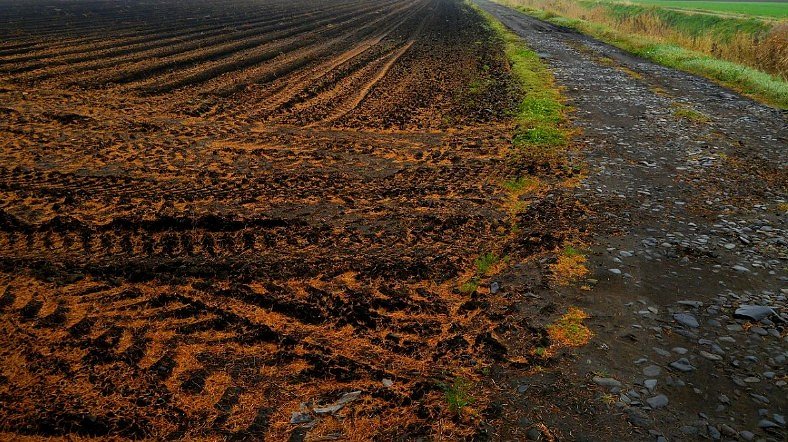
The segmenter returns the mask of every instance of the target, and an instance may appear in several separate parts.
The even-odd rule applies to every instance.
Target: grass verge
[[[582,17],[597,16],[593,14],[583,14],[583,9],[577,7],[567,8],[554,7],[553,3],[537,1],[511,0],[494,0],[500,3],[535,17],[557,25],[573,29],[625,50],[635,55],[662,65],[705,77],[760,101],[782,109],[788,109],[788,82],[777,76],[731,61],[724,60],[700,51],[686,48],[670,41],[669,37],[655,38],[643,33],[630,32],[624,24],[628,21],[613,19],[607,24],[576,17],[561,15],[562,12]],[[686,41],[700,41],[698,36],[688,36]]]
[[[514,143],[517,148],[535,148],[543,154],[562,153],[568,143],[569,133],[566,127],[566,109],[561,99],[560,91],[551,72],[534,51],[530,50],[520,38],[489,14],[472,4],[471,6],[483,16],[488,24],[503,41],[506,55],[509,60],[512,74],[521,89],[523,97],[514,113],[514,118],[517,125],[514,136]]]

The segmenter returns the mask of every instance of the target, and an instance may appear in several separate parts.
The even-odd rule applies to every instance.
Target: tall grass
[[[722,17],[663,10],[657,8],[597,2],[578,2],[570,0],[494,0],[562,26],[570,27],[657,63],[703,76],[777,107],[788,109],[788,23]]]
[[[503,3],[539,10],[565,17],[606,25],[619,32],[643,36],[660,43],[667,43],[729,61],[742,64],[776,76],[784,80],[788,79],[788,22],[767,21],[755,18],[743,18],[691,13],[650,6],[592,1],[550,0],[503,0]]]

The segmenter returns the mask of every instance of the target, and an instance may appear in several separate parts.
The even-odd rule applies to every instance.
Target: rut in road
[[[788,198],[788,127],[784,113],[752,101],[704,79],[647,62],[601,42],[485,0],[475,1],[516,33],[551,66],[573,109],[573,122],[583,133],[577,137],[589,173],[582,186],[571,196],[590,208],[593,278],[600,282],[589,292],[566,293],[598,318],[591,322],[598,338],[582,351],[579,360],[593,362],[578,368],[591,378],[594,370],[611,374],[644,395],[666,394],[670,404],[656,412],[635,404],[623,408],[645,440],[653,440],[652,430],[672,440],[695,439],[690,434],[712,437],[723,425],[779,438],[782,430],[771,429],[771,435],[758,428],[760,420],[785,412],[788,402],[780,379],[785,379],[785,324],[780,321],[744,324],[744,332],[735,332],[742,326],[731,317],[739,304],[765,303],[788,318],[785,300],[787,247],[785,205]],[[668,366],[680,356],[655,352],[654,348],[690,348],[686,356],[697,370],[685,374]],[[655,392],[644,389],[642,368],[650,363],[662,367]],[[701,320],[698,328],[682,325],[673,318],[673,312],[692,314]],[[750,327],[770,330],[765,337],[745,332]],[[689,299],[702,303],[702,309],[677,302]],[[718,401],[719,396],[734,398],[730,404]],[[608,352],[598,349],[604,344],[612,350]],[[632,363],[645,357],[649,362]]]

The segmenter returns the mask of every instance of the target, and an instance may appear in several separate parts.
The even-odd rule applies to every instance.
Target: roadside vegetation
[[[572,28],[654,62],[706,77],[780,108],[788,108],[788,22],[751,17],[738,17],[683,11],[657,6],[618,3],[606,1],[535,0],[495,0],[501,3],[557,25]]]
[[[587,258],[585,254],[580,250],[568,244],[558,256],[555,263],[551,264],[550,267],[552,280],[558,285],[563,286],[567,286],[582,279],[590,273],[586,266]]]
[[[561,92],[552,73],[536,53],[526,46],[524,41],[487,13],[476,8],[495,32],[503,40],[505,51],[511,66],[511,71],[521,90],[522,99],[514,111],[515,130],[513,136],[513,147],[510,157],[512,161],[525,166],[531,172],[527,175],[509,177],[500,184],[507,196],[504,203],[512,222],[511,234],[514,238],[521,233],[517,222],[528,207],[528,201],[537,195],[572,185],[582,173],[580,166],[570,161],[571,133],[568,123],[568,109],[562,99]],[[549,347],[535,347],[530,354],[537,359],[551,358],[559,348],[583,346],[590,340],[592,333],[582,322],[589,317],[584,311],[575,307],[569,307],[565,313],[546,327],[550,342]],[[567,286],[585,278],[589,273],[584,252],[568,240],[563,246],[553,251],[556,257],[555,262],[549,265],[552,283],[558,286]],[[477,277],[463,285],[467,290],[476,288],[480,276],[490,274],[489,270],[498,262],[497,255],[487,254],[475,260]]]
[[[551,342],[553,346],[562,347],[579,347],[588,343],[593,335],[590,329],[582,323],[590,316],[581,309],[574,307],[570,307],[567,312],[547,328],[548,334]]]

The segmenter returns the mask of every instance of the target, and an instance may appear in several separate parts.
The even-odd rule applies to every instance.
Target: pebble
[[[726,424],[722,424],[720,427],[721,432],[726,435],[729,436],[733,437],[737,435],[738,434],[735,429],[734,429]]]
[[[661,372],[661,368],[659,366],[653,365],[649,365],[642,370],[643,375],[650,377],[654,377],[658,376]]]
[[[701,308],[699,307],[703,306],[703,302],[694,300],[681,300],[683,301],[678,301],[677,304],[688,306],[696,308]]]
[[[754,333],[760,336],[767,336],[769,333],[764,328],[755,326],[757,327],[752,327],[750,328],[750,332]]]
[[[626,410],[628,417],[629,422],[634,425],[640,427],[649,427],[651,424],[651,419],[641,411],[635,408],[630,408]]]
[[[682,358],[669,364],[671,367],[678,370],[683,372],[687,372],[695,370],[695,367],[691,365],[687,358]]]
[[[722,357],[718,355],[707,352],[704,350],[699,351],[700,355],[707,359],[714,361],[718,361],[722,360]]]
[[[673,315],[674,320],[686,326],[693,328],[699,328],[699,322],[693,315],[685,313],[678,313]]]
[[[779,428],[779,425],[767,419],[763,419],[759,421],[758,426],[760,428],[764,429],[768,429]]]
[[[621,382],[615,379],[611,378],[608,378],[596,376],[592,378],[593,382],[601,386],[608,387],[621,387]]]
[[[662,394],[646,399],[647,404],[653,409],[661,408],[667,405],[669,401],[665,395]]]
[[[663,349],[657,347],[653,347],[654,352],[661,356],[665,357],[670,356],[670,352],[667,351]]]

